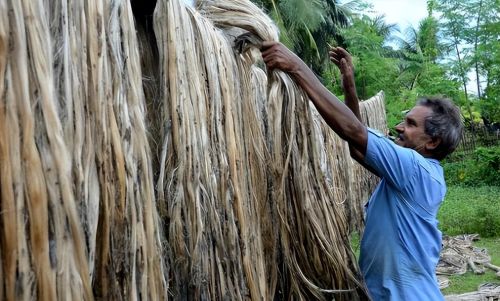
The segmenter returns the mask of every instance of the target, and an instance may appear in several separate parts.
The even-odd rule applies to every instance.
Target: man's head
[[[463,125],[459,109],[448,99],[440,98],[422,98],[417,101],[417,105],[408,113],[403,121],[395,127],[398,134],[395,143],[401,146],[414,149],[425,157],[429,157],[441,160],[456,149],[462,135]]]

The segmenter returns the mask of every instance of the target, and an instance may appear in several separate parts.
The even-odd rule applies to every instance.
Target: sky
[[[380,14],[384,14],[388,23],[396,23],[400,25],[401,29],[403,29],[411,25],[417,27],[420,20],[421,20],[427,16],[427,0],[368,0],[367,2],[372,4],[374,10]]]
[[[397,24],[402,32],[410,26],[417,28],[420,21],[427,16],[427,0],[367,0],[367,2],[373,5],[374,15],[385,15],[386,23],[393,24]]]

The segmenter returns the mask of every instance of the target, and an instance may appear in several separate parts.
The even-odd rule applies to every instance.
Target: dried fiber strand
[[[1,233],[0,252],[2,259],[0,274],[4,280],[0,294],[1,300],[92,300],[96,297],[117,300],[167,300],[167,286],[165,266],[161,256],[161,229],[155,203],[152,166],[146,132],[144,95],[142,89],[139,50],[129,1],[96,1],[86,2],[66,0],[44,1],[1,1],[0,44],[0,75],[2,80],[0,106],[0,166],[2,174],[0,182]]]
[[[114,89],[115,100],[113,104],[117,113],[117,128],[120,133],[119,139],[124,155],[126,190],[125,200],[126,212],[131,217],[117,215],[118,218],[123,218],[123,226],[131,233],[125,236],[123,241],[129,250],[130,258],[124,258],[122,270],[131,270],[131,278],[121,289],[129,287],[129,292],[124,295],[125,299],[134,298],[158,300],[163,300],[166,296],[166,284],[160,245],[161,230],[158,226],[158,219],[154,197],[152,170],[150,154],[146,133],[145,120],[145,103],[142,85],[140,61],[131,8],[127,1],[116,1],[115,6],[111,6],[109,21],[107,29],[112,71],[110,80],[115,84]],[[120,250],[117,242],[115,252]]]
[[[6,300],[25,300],[35,298],[43,300],[55,300],[57,291],[55,281],[69,280],[60,285],[74,287],[74,291],[81,291],[80,298],[88,300],[92,299],[83,237],[72,191],[71,183],[69,154],[64,143],[62,127],[58,115],[57,99],[54,91],[49,28],[45,9],[40,1],[13,1],[9,4],[12,44],[9,55],[10,88],[5,97],[10,117],[9,127],[21,126],[8,134],[13,138],[19,137],[22,145],[14,140],[11,146],[18,151],[10,152],[11,162],[17,162],[19,170],[12,170],[11,178],[14,190],[27,192],[2,199],[6,202],[15,201],[17,208],[8,214],[16,215],[19,223],[15,223],[18,243],[16,281],[17,291],[8,284],[6,288]],[[66,271],[73,276],[63,279],[56,271]],[[71,253],[61,251],[69,248]],[[30,221],[24,226],[25,220]]]
[[[349,195],[349,201],[345,204],[348,206],[350,231],[357,231],[361,234],[364,227],[363,221],[364,213],[364,206],[367,201],[379,182],[379,178],[370,172],[353,160],[348,161],[349,167],[348,169],[351,174],[348,179]],[[376,130],[384,134],[388,133],[386,118],[383,92],[380,92],[368,100],[360,102],[360,109],[361,117],[365,125]]]
[[[97,232],[103,234],[96,244],[96,269],[94,279],[94,290],[99,298],[118,300],[140,299],[153,300],[165,299],[167,286],[163,261],[161,257],[161,235],[154,197],[153,174],[145,124],[145,102],[142,85],[139,51],[129,1],[100,2],[87,3],[85,10],[89,24],[102,24],[88,28],[88,52],[91,69],[89,71],[89,99],[94,113],[90,118],[96,124],[93,135],[96,142],[96,157],[100,190],[101,191]]]
[[[209,210],[216,191],[210,187],[213,183],[212,159],[207,122],[207,102],[202,89],[204,80],[199,73],[199,62],[192,50],[195,46],[194,41],[193,25],[184,5],[178,1],[163,1],[158,3],[155,13],[155,29],[160,56],[161,82],[163,93],[163,118],[166,122],[162,133],[163,147],[160,162],[160,171],[158,183],[159,202],[166,202],[168,225],[167,236],[171,250],[167,256],[170,261],[172,273],[172,289],[175,294],[190,299],[210,298],[210,293],[207,286],[210,282],[208,271],[209,261],[201,254],[206,254],[209,242],[202,239],[203,235],[210,232],[205,230],[207,209]],[[228,276],[235,275],[228,272]]]
[[[234,38],[249,31],[258,45],[260,40],[278,40],[278,31],[268,16],[248,0],[197,1],[196,9],[179,0],[159,0],[153,19],[158,51],[142,28],[136,27],[129,0],[96,1],[58,0],[2,0],[0,8],[0,212],[0,300],[201,300],[231,300],[314,299],[357,300],[366,298],[348,241],[352,221],[345,218],[357,216],[361,197],[374,183],[352,165],[346,145],[328,128],[306,96],[284,72],[265,73],[259,50],[246,45],[235,52]],[[383,96],[361,105],[368,126],[384,128]]]
[[[83,2],[75,1],[52,1],[50,6],[51,32],[54,56],[54,70],[55,78],[54,83],[58,98],[60,108],[59,113],[64,131],[64,137],[72,158],[72,171],[74,192],[86,241],[86,249],[89,266],[89,272],[91,279],[94,272],[95,256],[99,202],[99,187],[97,175],[97,167],[95,163],[95,144],[93,143],[91,115],[92,111],[87,104],[87,98],[88,75],[86,65],[87,61],[86,52],[87,45],[85,37],[86,31]],[[64,293],[69,293],[66,289]]]
[[[13,301],[16,297],[15,287],[16,283],[16,270],[23,272],[27,271],[28,264],[25,257],[16,258],[17,250],[26,250],[25,232],[17,222],[19,214],[18,207],[24,205],[22,195],[21,179],[20,136],[20,131],[17,112],[16,102],[13,102],[13,97],[9,97],[12,93],[12,89],[6,89],[12,81],[12,77],[8,60],[10,55],[9,42],[11,30],[15,32],[19,31],[17,24],[10,20],[8,15],[9,5],[4,0],[0,4],[1,19],[0,24],[0,93],[1,97],[0,108],[0,161],[1,209],[2,248],[1,252],[2,258],[2,278],[4,282],[1,289],[2,297]],[[17,295],[22,301],[27,299],[23,295]],[[17,269],[17,259],[22,268]],[[14,47],[15,40],[10,47]],[[27,285],[26,281],[20,284]],[[11,21],[14,27],[11,29]],[[16,197],[16,189],[18,192]],[[16,233],[21,230],[19,234]]]
[[[285,170],[284,174],[286,174],[286,169],[283,169],[283,166],[286,166],[288,161],[287,162],[287,157],[282,156],[283,152],[281,149],[283,143],[281,143],[281,137],[282,131],[277,130],[273,131],[271,130],[272,133],[279,133],[274,137],[270,139],[275,143],[272,144],[273,152],[278,149],[274,154],[280,154],[272,159],[273,164],[280,164],[281,161],[283,164],[277,168],[273,169],[279,172]],[[214,1],[209,2],[203,2],[199,5],[200,11],[210,19],[218,20],[222,19],[216,14],[219,12],[225,13],[228,11],[222,8],[226,7],[222,0],[218,2]],[[251,22],[240,21],[244,13],[241,13],[244,8],[246,3],[238,3],[238,15],[236,23],[239,22],[248,28],[249,24],[254,24],[259,22],[254,22],[256,17],[254,11],[252,11],[252,15]],[[226,14],[225,19],[223,19],[225,23],[217,23],[217,20],[213,23],[220,24],[224,24],[224,27],[228,27],[229,21],[228,21],[230,14]],[[273,34],[267,34],[262,39],[268,39],[273,36]],[[283,185],[280,191],[283,196],[285,189]],[[273,119],[277,126],[280,127],[280,122]],[[272,104],[276,106],[277,109],[280,106],[275,104],[280,102],[276,101]],[[292,125],[292,132],[291,136],[294,136],[293,131],[294,127]],[[257,32],[260,30],[255,30],[251,29],[252,32]],[[301,273],[297,271],[296,275],[301,275]],[[285,177],[277,177],[281,179],[285,179]],[[261,28],[268,28],[270,27],[263,26]],[[213,5],[216,9],[211,8]],[[280,92],[276,94],[279,94],[283,91],[278,91]],[[293,105],[291,110],[293,112]],[[290,90],[294,89],[288,89],[287,92]],[[248,6],[252,6],[249,3]],[[288,160],[290,160],[290,157],[288,157]],[[279,180],[278,183],[283,180]],[[347,255],[347,259],[348,257],[351,255]],[[303,281],[304,279],[307,277],[303,277]],[[288,148],[291,150],[293,148]],[[291,155],[291,151],[289,152]],[[279,196],[279,192],[277,195]]]
[[[278,83],[271,86],[268,96],[270,100],[269,117],[270,123],[272,159],[277,186],[273,198],[279,205],[283,223],[281,234],[282,240],[282,248],[287,266],[291,271],[291,294],[301,298],[326,298],[321,288],[330,287],[332,278],[338,281],[331,290],[342,290],[343,279],[349,279],[355,284],[350,287],[348,283],[344,288],[349,291],[359,285],[358,277],[350,272],[349,261],[353,260],[352,253],[336,246],[345,246],[347,241],[347,229],[343,228],[342,211],[331,205],[329,191],[326,186],[317,185],[306,180],[311,178],[320,183],[324,183],[318,162],[319,150],[314,141],[306,141],[309,134],[313,131],[311,117],[302,112],[310,112],[307,98],[284,73],[275,73],[271,82]],[[214,20],[216,24],[230,25],[230,13],[219,17],[218,13],[223,12],[226,7],[231,7],[234,1],[229,4],[223,1],[208,1],[203,3],[202,11],[207,12],[207,17]],[[250,10],[251,14],[244,15],[243,7],[251,7],[251,3],[245,6],[244,1],[238,4],[236,23],[248,28],[257,23],[256,11]],[[312,266],[304,268],[300,266],[311,261],[311,250],[306,250],[307,246],[314,248],[319,245],[320,249],[313,258]],[[330,271],[335,277],[323,277],[328,273],[322,269],[334,266],[337,271]],[[299,242],[295,234],[303,231],[310,231]],[[317,220],[326,221],[326,227],[330,232],[324,233],[325,224],[321,225]],[[267,33],[260,39],[267,40],[274,36]],[[262,30],[251,28],[251,32],[262,32]],[[321,261],[326,259],[332,261],[326,264]],[[303,252],[291,252],[296,248]],[[333,214],[324,216],[324,211]],[[321,277],[328,280],[322,283]],[[264,25],[257,28],[269,28]],[[285,86],[281,89],[280,82]],[[291,228],[297,225],[297,229]],[[294,235],[294,239],[288,238]],[[317,271],[317,275],[311,276]]]
[[[171,248],[171,257],[175,259],[173,286],[176,294],[194,299],[209,296],[214,299],[225,298],[240,300],[250,296],[254,299],[262,299],[266,296],[271,296],[267,287],[262,241],[258,212],[266,211],[267,183],[265,179],[265,167],[266,153],[262,125],[251,120],[262,114],[259,108],[252,106],[250,92],[253,88],[250,74],[241,74],[237,61],[229,40],[207,20],[178,1],[168,1],[156,9],[155,28],[159,43],[160,58],[164,58],[162,65],[168,74],[162,75],[165,88],[165,119],[170,121],[164,135],[164,149],[159,184],[166,191],[159,193],[169,205],[169,240]],[[263,188],[255,193],[256,185]],[[199,283],[200,279],[206,280],[206,284]],[[260,204],[252,204],[258,199]],[[184,238],[186,232],[189,236]]]

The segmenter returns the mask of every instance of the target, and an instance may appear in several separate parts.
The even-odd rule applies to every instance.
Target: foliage
[[[478,147],[472,158],[465,159],[462,161],[445,163],[444,167],[446,179],[449,185],[480,186],[485,185],[500,186],[500,146],[486,148],[482,147]]]
[[[328,42],[333,39],[341,40],[341,37],[337,33],[340,28],[347,26],[351,13],[351,9],[362,9],[366,8],[366,4],[359,0],[350,1],[341,5],[336,0],[253,0],[256,4],[264,8],[269,13],[280,29],[280,39],[286,46],[293,50],[310,66],[318,73],[323,72],[323,67],[328,58]]]
[[[500,125],[500,30],[500,9],[499,0],[428,0],[428,16],[421,21],[418,27],[405,29],[405,38],[398,38],[395,34],[400,31],[396,25],[387,23],[382,16],[366,16],[370,5],[364,0],[316,0],[312,1],[300,0],[253,0],[268,11],[280,28],[282,41],[296,52],[321,78],[323,82],[334,94],[341,95],[338,70],[327,60],[328,44],[345,47],[353,56],[357,90],[361,99],[366,99],[383,90],[386,96],[386,104],[389,128],[392,129],[402,119],[402,112],[412,108],[419,97],[426,96],[444,96],[452,99],[462,110],[466,122],[472,120],[476,123],[493,124]],[[472,96],[467,89],[470,85],[468,75],[473,71],[481,82],[480,95]]]
[[[455,235],[467,233],[477,233],[484,237],[500,237],[500,217],[497,212],[500,212],[500,202],[497,201],[500,194],[500,187],[496,186],[466,187],[448,185],[448,192],[438,214],[438,219],[440,222],[440,229],[448,235]]]
[[[500,4],[498,0],[466,0],[462,1],[446,0],[435,0],[435,9],[441,13],[440,22],[443,28],[441,39],[447,43],[450,51],[455,53],[456,58],[450,61],[450,71],[454,77],[463,80],[463,89],[465,89],[467,80],[466,75],[469,71],[473,71],[478,79],[476,83],[481,110],[482,118],[486,124],[500,121],[499,110],[497,105],[500,98],[500,43],[498,43],[500,36]],[[469,112],[469,117],[472,113],[471,104],[467,102],[465,104]],[[465,101],[468,97],[465,92]]]
[[[460,106],[460,107],[465,124],[469,126],[472,121],[474,124],[478,124],[482,123],[481,114],[479,110],[473,105],[469,106],[465,105]]]
[[[479,106],[481,115],[486,125],[490,124],[495,123],[500,125],[500,91],[497,91],[498,95],[490,98],[490,97],[487,98],[479,101]]]
[[[376,94],[381,90],[390,91],[395,90],[394,81],[398,73],[397,65],[395,59],[388,56],[389,50],[383,47],[390,33],[393,29],[393,25],[388,25],[381,21],[383,19],[369,19],[366,16],[360,19],[355,19],[352,26],[343,31],[345,38],[346,47],[353,57],[353,62],[355,66],[355,76],[358,93],[361,99],[366,99]]]

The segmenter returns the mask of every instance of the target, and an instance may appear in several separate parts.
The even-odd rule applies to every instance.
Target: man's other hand
[[[329,53],[330,60],[339,68],[342,76],[342,84],[344,91],[349,88],[354,87],[354,68],[351,55],[344,49],[340,47],[331,47]]]

